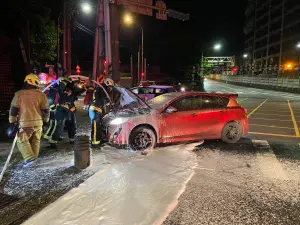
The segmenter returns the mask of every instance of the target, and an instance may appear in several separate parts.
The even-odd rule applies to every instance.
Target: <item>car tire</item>
[[[239,123],[235,122],[228,122],[223,128],[221,135],[221,140],[226,143],[237,143],[240,139],[242,136],[242,127]]]
[[[131,132],[129,140],[129,146],[131,150],[138,151],[149,151],[154,149],[156,144],[156,136],[153,130],[147,127],[143,126],[136,128]]]

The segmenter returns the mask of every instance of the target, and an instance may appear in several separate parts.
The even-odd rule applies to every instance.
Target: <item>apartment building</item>
[[[281,64],[282,68],[288,63],[296,67],[299,62],[300,46],[296,47],[299,42],[300,44],[300,0],[248,0],[248,3],[245,14],[245,27],[244,25],[245,42],[244,51],[250,56],[248,63],[254,63],[255,67],[260,68],[264,68],[277,65],[279,69]]]

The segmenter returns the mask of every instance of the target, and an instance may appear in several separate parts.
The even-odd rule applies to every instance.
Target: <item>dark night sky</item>
[[[162,71],[172,75],[178,76],[181,70],[186,69],[186,66],[195,63],[201,56],[201,50],[206,48],[220,41],[223,45],[222,51],[218,53],[211,51],[207,51],[205,55],[240,55],[243,51],[243,34],[244,12],[247,0],[239,0],[229,1],[217,0],[211,1],[189,0],[165,0],[167,7],[173,9],[191,14],[190,20],[185,22],[170,18],[166,21],[158,20],[154,17],[134,15],[136,24],[140,24],[144,27],[145,56],[149,64],[161,66]],[[137,55],[137,51],[141,36],[141,32],[138,25],[132,25],[129,27],[121,23],[120,26],[120,44],[121,62],[125,64],[129,63],[129,59],[131,54]],[[94,38],[78,29],[73,32],[73,54],[78,56],[79,61],[92,61],[93,57],[93,50]],[[77,21],[94,31],[95,21],[95,13],[88,15],[79,15]],[[54,19],[59,10],[58,7],[53,7]],[[75,55],[72,59],[76,59]]]

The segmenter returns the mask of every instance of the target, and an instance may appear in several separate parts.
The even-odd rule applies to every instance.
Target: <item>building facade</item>
[[[296,70],[299,63],[300,45],[297,47],[300,42],[300,0],[248,0],[248,3],[245,14],[245,27],[244,25],[245,42],[244,51],[250,56],[246,63],[253,65],[254,69],[262,73],[271,70],[267,68],[274,68],[279,73],[285,69],[286,65]]]

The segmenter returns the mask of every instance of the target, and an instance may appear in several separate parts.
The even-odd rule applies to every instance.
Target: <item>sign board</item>
[[[126,9],[134,13],[142,14],[143,15],[152,16],[153,12],[151,11],[153,11],[152,6],[153,8],[152,1],[153,0],[122,0],[118,1],[118,4],[122,4]]]
[[[167,16],[166,11],[167,8],[165,3],[164,2],[159,0],[159,2],[158,0],[155,4],[155,8],[156,7],[158,12],[156,14],[156,18],[162,20],[167,20]]]

